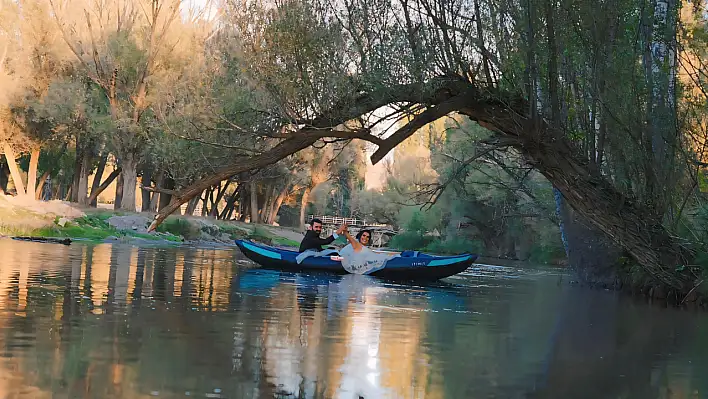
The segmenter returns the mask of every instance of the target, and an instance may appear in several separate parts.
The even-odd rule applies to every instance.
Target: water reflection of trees
[[[705,350],[708,346],[688,335],[696,316],[643,306],[617,306],[617,297],[560,288],[553,279],[534,279],[507,284],[499,280],[484,280],[479,286],[462,288],[443,284],[436,287],[399,286],[360,276],[298,275],[261,270],[243,270],[234,264],[234,252],[188,248],[143,248],[115,245],[53,246],[0,240],[5,265],[0,272],[0,397],[80,397],[133,398],[212,393],[217,389],[226,397],[281,397],[326,398],[351,396],[421,398],[509,396],[578,397],[578,391],[590,397],[634,397],[637,392],[647,398],[687,396],[705,385],[698,371],[707,369],[707,364],[687,366],[686,344]],[[678,354],[671,358],[656,357],[647,347]]]

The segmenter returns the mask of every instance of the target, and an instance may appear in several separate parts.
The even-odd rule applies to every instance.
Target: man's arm
[[[318,245],[328,245],[330,244],[337,239],[342,232],[346,230],[347,226],[346,224],[342,224],[338,229],[338,230],[328,237],[323,239],[319,237],[316,237],[316,238]]]
[[[337,238],[333,236],[337,233],[334,233],[334,234],[326,238],[315,237],[313,240],[314,241],[318,244],[316,245],[329,245]]]

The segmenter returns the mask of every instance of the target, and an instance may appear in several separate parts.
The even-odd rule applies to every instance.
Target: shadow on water
[[[398,284],[364,276],[282,272],[253,268],[235,251],[189,248],[140,248],[112,244],[64,246],[0,240],[0,397],[25,398],[123,398],[164,397],[259,398],[268,397],[313,398],[669,398],[703,397],[708,391],[705,375],[708,370],[707,319],[705,314],[651,306],[607,292],[581,289],[563,284],[563,272],[517,264],[502,266],[476,265],[461,276],[434,283]]]

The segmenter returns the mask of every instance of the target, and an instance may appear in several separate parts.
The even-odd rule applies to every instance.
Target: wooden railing
[[[320,219],[324,225],[340,225],[346,223],[350,226],[366,227],[390,227],[389,225],[377,223],[370,223],[365,220],[360,219],[356,218],[348,218],[336,216],[325,216],[309,215],[306,221],[311,222],[315,218]]]

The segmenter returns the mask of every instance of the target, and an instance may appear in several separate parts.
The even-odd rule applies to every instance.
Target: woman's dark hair
[[[371,231],[371,230],[366,229],[362,229],[357,233],[356,238],[359,242],[361,238],[361,237],[364,233],[368,233],[369,234],[369,238],[371,241],[373,235]]]

